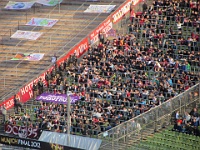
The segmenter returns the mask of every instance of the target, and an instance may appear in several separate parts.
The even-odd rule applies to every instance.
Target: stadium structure
[[[105,38],[113,39],[112,35],[108,34],[110,30],[116,31],[114,37],[117,40],[117,33],[124,34],[130,34],[130,30],[131,16],[130,12],[134,9],[136,15],[135,20],[142,18],[136,18],[142,14],[144,2],[139,0],[61,0],[60,3],[56,0],[51,3],[40,0],[32,2],[24,3],[24,0],[18,0],[17,4],[9,2],[8,0],[2,0],[0,3],[0,61],[0,80],[2,85],[0,88],[0,106],[7,110],[6,118],[17,115],[14,109],[14,100],[17,96],[22,106],[21,113],[32,113],[32,109],[40,105],[34,99],[33,84],[41,79],[45,80],[46,74],[61,64],[67,59],[74,56],[81,62],[85,55],[92,53],[86,51],[100,42],[100,33],[107,34]],[[200,85],[198,80],[193,82],[194,84],[179,94],[171,96],[166,95],[168,100],[151,109],[134,117],[121,122],[109,129],[104,129],[96,134],[86,136],[94,140],[94,145],[96,139],[101,141],[99,146],[97,143],[93,148],[105,150],[110,149],[116,150],[125,149],[136,149],[140,150],[145,149],[181,149],[183,144],[188,149],[199,149],[198,143],[200,137],[171,130],[176,122],[176,113],[178,110],[182,114],[187,111],[191,111],[194,108],[199,108],[200,96]],[[186,26],[182,30],[184,38],[189,38],[193,32],[198,36],[200,32],[196,30],[193,26]],[[144,46],[147,39],[143,34],[144,28],[139,25],[140,21],[137,25],[138,35],[137,42]],[[163,30],[171,30],[170,26],[176,27],[176,20],[170,18]],[[199,77],[200,67],[198,63],[191,66],[191,71]],[[13,144],[13,146],[2,143],[1,149],[22,149]],[[149,80],[157,75],[152,70],[152,68],[147,68],[148,76]],[[78,147],[73,146],[69,144],[61,145],[73,149],[73,147],[81,149],[87,149],[86,143]],[[184,6],[181,10],[185,9],[187,14],[193,14],[192,9]],[[120,107],[121,103],[110,100],[112,106]],[[81,136],[80,131],[75,128],[74,136]],[[168,46],[162,49],[167,56],[169,54]],[[196,40],[197,53],[199,52],[200,42]],[[153,2],[147,1],[149,10]],[[160,20],[164,19],[163,14],[158,14]],[[4,122],[0,131],[4,134]],[[159,4],[154,11],[160,12]],[[186,46],[178,47],[183,50],[187,50]],[[53,144],[61,144],[50,141],[44,141]],[[171,36],[178,41],[179,36]],[[191,144],[184,143],[185,140],[191,141]],[[48,83],[44,81],[45,91]],[[174,139],[180,139],[174,144]],[[96,7],[101,4],[105,7]],[[52,137],[57,135],[52,132]],[[44,138],[45,132],[40,139]],[[134,107],[128,104],[127,107]],[[88,9],[90,5],[92,10]],[[81,102],[76,105],[82,105]],[[3,114],[0,119],[3,120]],[[17,139],[19,136],[13,136]],[[106,6],[110,6],[106,10]],[[93,10],[91,5],[94,5]],[[28,138],[27,141],[32,139]]]

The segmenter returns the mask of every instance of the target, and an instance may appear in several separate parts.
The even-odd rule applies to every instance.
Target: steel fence
[[[98,138],[102,140],[102,141],[101,149],[114,149],[116,150],[123,146],[124,147],[126,147],[126,143],[131,141],[133,143],[141,140],[146,136],[150,134],[152,134],[156,131],[173,123],[173,118],[175,112],[179,110],[181,114],[182,113],[185,112],[188,108],[191,109],[197,105],[200,101],[200,85],[199,83],[184,92],[173,98],[167,101],[156,107],[151,109],[144,113],[136,117],[117,126],[109,130],[99,134]]]
[[[69,41],[67,41],[65,45],[59,45],[58,47],[54,47],[54,49],[58,49],[56,53],[61,54],[58,59],[59,59],[66,55],[69,51],[68,52],[68,47],[74,40],[80,36],[83,31],[84,31],[99,18],[102,13],[98,13],[93,19],[86,23],[88,24],[83,28],[76,34],[72,37],[70,34],[71,38]],[[8,90],[11,92],[7,93],[6,93],[0,97],[0,100],[1,102],[5,100],[13,95],[18,92],[21,87],[22,87],[26,85],[32,81],[36,78],[36,76],[33,78],[31,73],[28,77],[28,74],[24,72],[23,76],[26,75],[26,81],[29,81],[25,83],[24,82],[20,88],[19,88],[16,89],[16,87]],[[66,25],[62,25],[52,33],[51,34],[51,35],[46,37],[44,41],[44,42],[41,43],[38,51],[38,47],[31,51],[31,53],[37,53],[39,50],[39,53],[45,43],[49,43],[51,46],[51,37],[56,36],[58,30],[59,30]],[[35,71],[41,72],[37,74],[37,77],[38,76],[48,69],[52,67],[53,64],[49,63],[49,65],[45,66],[38,66],[37,70]],[[0,77],[0,80],[3,84],[2,89],[5,90],[8,88],[6,86],[9,79],[7,79],[6,75],[2,75],[4,76]],[[20,72],[20,64],[22,64],[23,60],[21,61],[19,61],[12,70],[12,71],[15,70],[15,75],[12,76],[18,77],[18,72]],[[83,2],[73,13],[74,16],[80,9],[86,5],[87,5],[87,1],[85,2]],[[46,15],[48,19],[50,17],[56,8],[60,6],[56,5],[50,12],[50,13]],[[80,41],[86,37],[88,37],[89,33],[82,38],[82,39],[77,42],[72,46],[71,45],[71,49],[77,45]],[[110,5],[118,1],[116,0],[110,0],[108,4]],[[67,13],[66,11],[63,15],[61,15],[59,19],[63,19]],[[20,40],[16,46],[15,46],[17,49],[18,45],[24,40]],[[75,20],[72,15],[72,23],[75,24],[74,21]],[[37,27],[35,27],[30,31],[34,31]],[[74,31],[77,29],[75,28],[71,29]],[[33,44],[32,46],[29,47],[33,47]],[[67,20],[64,21],[67,22]],[[105,19],[106,21],[106,18]],[[46,69],[43,69],[44,68]]]

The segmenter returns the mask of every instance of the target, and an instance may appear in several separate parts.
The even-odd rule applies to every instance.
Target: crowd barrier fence
[[[143,1],[141,0],[127,0],[122,4],[112,13],[94,30],[90,33],[78,43],[75,45],[67,52],[58,58],[58,62],[57,60],[58,65],[65,60],[72,54],[76,54],[77,57],[80,57],[87,49],[89,44],[93,44],[97,42],[98,38],[99,32],[103,32],[106,33],[111,29],[113,24],[115,24],[119,23],[122,18],[130,12],[130,5],[132,4],[135,6],[141,2]],[[13,89],[7,94],[1,98],[1,101],[0,106],[4,105],[6,109],[11,109],[14,105],[14,99],[13,99],[15,94],[19,96],[20,102],[24,103],[26,102],[33,97],[33,93],[32,89],[33,83],[38,81],[41,77],[43,79],[44,83],[45,84],[46,84],[45,80],[45,76],[47,72],[47,71],[51,71],[54,67],[52,64],[47,67],[49,69],[46,71],[42,71],[37,77],[37,78],[30,79],[28,83],[24,84],[20,89]],[[67,45],[82,33],[80,32],[75,36],[59,50],[58,51],[58,52],[66,49]],[[99,13],[82,31],[90,25],[94,20],[98,18],[98,16],[102,13]],[[0,80],[1,81],[5,84],[6,80],[6,77],[2,77]],[[16,66],[16,75],[17,73],[17,66],[23,61],[20,61]],[[109,4],[111,4],[116,0],[114,0]]]
[[[169,125],[173,124],[173,117],[175,117],[175,115],[176,111],[180,111],[180,114],[184,114],[185,111],[191,111],[196,105],[200,103],[200,83],[199,83],[184,92],[173,98],[169,100],[154,108],[153,108],[142,114],[119,125],[107,131],[103,132],[98,135],[98,138],[102,140],[101,150],[102,149],[117,149],[119,148],[121,143],[125,143],[131,139],[133,143],[134,142],[142,140],[143,138],[149,134],[152,134],[160,129]]]

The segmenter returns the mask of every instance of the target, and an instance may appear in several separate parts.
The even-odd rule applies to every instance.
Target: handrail
[[[120,124],[119,125],[97,135],[97,138],[103,140],[102,144],[100,148],[101,149],[105,149],[109,148],[113,149],[114,146],[113,143],[116,143],[123,139],[125,144],[130,139],[125,139],[132,136],[136,134],[138,135],[135,140],[136,142],[140,141],[144,131],[146,136],[146,131],[150,133],[147,133],[147,134],[151,134],[155,132],[155,130],[162,128],[158,122],[164,119],[168,119],[166,120],[170,125],[170,121],[172,114],[178,110],[182,112],[181,110],[185,108],[191,104],[195,102],[200,102],[200,82],[198,83],[182,93],[165,102],[160,105],[149,110],[131,119]],[[139,127],[133,127],[132,121],[133,123],[133,120],[136,124],[140,125],[140,129],[137,128]],[[192,92],[199,93],[196,95],[190,95],[195,93]],[[161,109],[164,113],[159,113]],[[147,119],[149,115],[152,118]]]
[[[53,9],[45,16],[49,16],[51,13],[52,15],[52,13],[58,6],[57,5],[53,7]],[[23,39],[20,41],[19,41],[15,47],[16,47],[23,41],[25,40]],[[7,62],[8,52],[6,55],[6,64]],[[11,52],[14,48],[10,49],[9,50],[10,54]],[[5,76],[4,74],[3,80],[5,83]],[[22,62],[22,61],[18,63],[14,68],[16,68],[17,65]],[[37,27],[35,27],[30,31],[32,31]],[[22,15],[23,17],[26,15]],[[3,34],[6,35],[6,34],[7,33]],[[3,42],[3,37],[2,40]],[[2,99],[4,99],[3,97]],[[41,16],[41,15],[40,14],[40,16]],[[22,19],[21,18],[21,20],[22,20]],[[7,24],[8,26],[8,23]],[[44,28],[44,27],[43,26],[43,28]],[[6,31],[5,30],[5,32],[6,32]]]
[[[120,124],[119,126],[122,126],[128,122],[130,122],[130,121],[142,116],[150,112],[151,111],[155,110],[172,101],[177,98],[182,96],[182,95],[186,93],[192,89],[198,86],[200,86],[200,83],[197,83],[197,84],[191,87],[185,91],[181,93],[176,96],[175,96],[172,98],[164,102],[160,105],[156,107],[152,108],[149,110],[131,119]],[[118,128],[120,127],[117,126],[115,127],[114,127],[106,131],[105,132],[109,132]],[[103,133],[97,134],[100,135],[104,133],[104,132]]]
[[[6,27],[11,23],[9,22],[7,23],[6,23],[5,27]],[[9,33],[7,31],[3,31],[5,34],[2,35],[6,35],[6,33]],[[9,18],[10,22],[12,18]],[[22,15],[23,18],[25,15]],[[1,32],[2,32],[2,31],[1,30]]]
[[[7,96],[7,95],[3,97],[2,99],[7,99],[4,97],[7,97],[13,92],[16,93],[14,92],[20,90],[18,89],[19,90],[14,89],[12,90],[11,90],[10,94],[9,93],[8,96]],[[23,60],[19,62],[14,68],[18,68],[16,67],[23,62]],[[83,4],[73,13],[75,14],[84,4]],[[47,38],[40,46],[44,44],[49,38],[49,35]],[[64,15],[65,17],[66,13],[59,18],[60,20]],[[24,83],[22,87],[25,85],[31,81],[28,82],[25,84]],[[55,31],[55,34],[58,30],[58,29]],[[45,71],[43,71],[39,74],[41,74]],[[33,50],[32,52],[36,51],[37,50]],[[59,30],[61,26],[62,26],[62,24],[59,28]],[[51,66],[50,64],[49,69]],[[51,36],[53,35],[52,33]],[[25,75],[24,73],[23,75]],[[33,78],[32,80],[34,80]],[[65,22],[66,22],[66,21],[65,20]],[[21,42],[21,41],[20,40],[20,42]],[[31,46],[30,45],[30,47],[31,47]],[[59,51],[60,51],[60,50],[59,49]],[[38,69],[39,69],[39,68],[38,67]],[[53,32],[53,33],[54,33],[54,32]]]
[[[53,14],[51,13],[59,6],[55,5],[57,6],[54,6],[52,10],[46,15],[47,17],[51,15],[49,14]],[[15,47],[16,47],[23,41],[25,40],[23,39],[20,41],[19,41]],[[16,66],[18,66],[22,61],[23,63],[23,60],[21,61],[14,67],[12,68],[16,68]],[[36,27],[37,29],[37,26],[35,27],[30,31],[33,31]],[[13,48],[8,51],[10,52],[15,48]],[[6,96],[5,96],[0,99],[5,99]],[[6,57],[6,64],[7,62],[7,55]],[[3,77],[3,80],[5,80],[5,77]],[[12,89],[11,91],[13,91]],[[9,93],[8,95],[10,95]],[[41,16],[41,15],[40,14],[40,16]],[[43,26],[43,28],[44,28],[44,27]],[[8,56],[8,53],[7,54]]]
[[[58,6],[57,5],[53,7],[53,9],[45,16],[49,16]],[[21,40],[17,43],[15,47],[16,47],[23,41],[25,40],[23,39]],[[22,14],[23,18],[25,17],[23,16],[27,17],[27,10],[25,15],[23,15]],[[13,49],[9,49],[10,52],[14,49],[16,48],[11,48]],[[37,29],[37,26],[35,27],[30,31],[33,31],[36,27]],[[8,52],[6,56],[6,60],[7,62],[7,58]],[[21,22],[19,21],[24,20],[22,19],[21,19],[17,21]],[[8,26],[9,23],[8,22],[6,26]],[[4,35],[7,33],[6,30]],[[42,14],[38,15],[41,16],[41,15]],[[35,7],[35,6],[34,5],[34,7]],[[44,28],[44,27],[43,26],[43,28]],[[14,66],[14,68],[15,68],[15,67]]]
[[[46,41],[47,42],[47,40],[49,40],[49,38],[53,36],[63,25],[62,25],[57,29],[49,36],[45,39],[45,41],[42,41],[44,42],[40,44],[40,48],[42,44],[43,45]],[[83,5],[83,4],[73,13],[74,15]],[[17,66],[23,62],[23,60],[21,61],[17,64],[15,68],[17,68]],[[66,13],[60,17],[59,20],[64,16],[66,15]],[[35,51],[34,49],[33,52]],[[49,28],[48,30],[50,30]],[[65,22],[66,22],[66,21],[65,20]],[[31,46],[30,45],[30,47],[31,47]]]
[[[45,16],[48,17],[57,7],[57,5],[53,7],[53,9]],[[17,46],[23,41],[25,41],[25,39],[20,40],[17,44],[16,43],[15,50]],[[34,28],[33,26],[33,29],[31,31],[35,30],[37,27],[36,25]],[[42,27],[43,30],[45,27]],[[12,49],[14,48],[10,49],[10,52]],[[19,63],[21,63],[20,61]],[[40,14],[40,16],[41,16],[41,15]],[[23,61],[23,60],[22,59],[22,61]],[[14,68],[15,68],[15,67],[14,66]]]
[[[93,21],[99,17],[102,13],[99,13],[86,27],[81,30],[81,32],[77,33],[72,39],[59,50],[57,51],[59,52],[63,50],[70,42],[71,44],[71,40],[72,41],[83,31],[92,23],[93,23]],[[31,81],[35,79],[37,77],[33,77],[35,78],[32,78],[27,82],[20,87],[20,88],[16,90],[17,89],[12,89],[9,94],[8,94],[2,98],[4,100],[10,96],[11,96],[18,91],[19,91],[19,89],[20,89],[29,83],[30,83],[30,80],[32,80]],[[38,75],[39,75],[45,72],[43,71],[45,70],[41,71]],[[64,57],[62,56],[66,55],[66,52],[65,54],[62,55],[58,58]],[[47,68],[51,68],[52,66],[52,64],[47,67]],[[109,3],[110,4],[111,4],[116,0],[114,0]],[[88,34],[90,34],[89,32],[84,38],[88,37]],[[85,2],[80,6],[82,6],[87,3]],[[17,64],[18,65],[24,61],[22,61]],[[75,46],[76,46],[77,43],[76,43],[72,48]],[[63,17],[65,15],[64,13]],[[106,17],[105,21],[107,19]],[[66,19],[65,23],[67,21]],[[57,28],[56,32],[58,30]]]

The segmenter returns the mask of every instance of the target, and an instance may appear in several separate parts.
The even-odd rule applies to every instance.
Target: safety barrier
[[[98,135],[98,138],[102,140],[101,150],[102,149],[114,149],[116,150],[120,148],[120,146],[124,146],[123,143],[127,143],[130,139],[132,143],[139,141],[149,134],[151,134],[160,129],[170,124],[174,113],[179,110],[181,114],[182,113],[185,112],[187,107],[191,106],[191,109],[196,106],[196,104],[200,102],[200,83],[197,84],[186,91],[171,99],[154,108],[153,108],[146,112],[117,126],[107,131],[103,132]]]
[[[90,33],[83,39],[80,42],[73,46],[73,48],[68,52],[59,57],[57,63],[59,64],[69,57],[71,54],[75,54],[78,58],[79,57],[87,50],[89,44],[93,44],[98,41],[98,36],[100,31],[106,33],[112,28],[112,25],[118,23],[125,15],[129,13],[131,4],[135,5],[139,4],[142,0],[126,0],[123,4],[106,18],[97,28]],[[39,78],[42,78],[44,81],[47,71],[51,71],[54,67],[53,65],[50,65],[48,70],[46,71],[42,71],[38,77],[30,80],[28,80],[32,82],[29,82],[23,85],[20,89],[21,90],[15,89],[11,90],[9,94],[4,96],[1,98],[3,101],[0,105],[0,106],[4,105],[6,109],[11,109],[14,105],[14,98],[13,100],[15,93],[19,98],[22,103],[23,103],[27,102],[33,95],[32,87],[34,82],[37,82]],[[59,50],[57,51],[64,51],[68,44],[78,37],[81,32],[80,32],[75,36]],[[101,13],[100,13],[82,30],[80,31],[84,31],[84,29],[88,27],[92,22],[99,17]],[[4,83],[5,81],[5,76],[1,79]],[[15,65],[18,66],[22,61]],[[111,4],[115,1],[114,0],[109,3]]]

